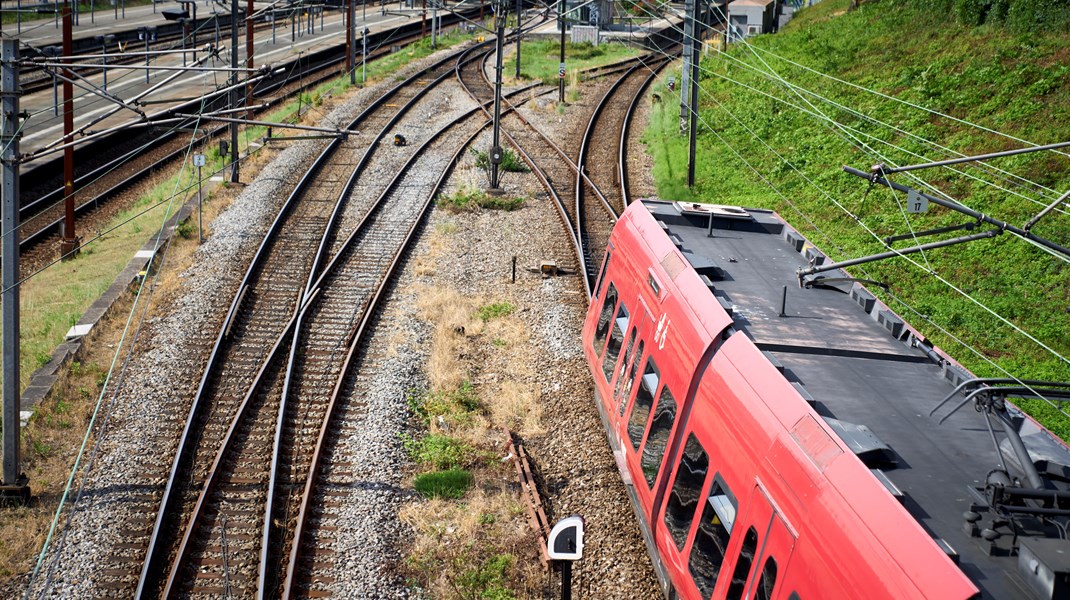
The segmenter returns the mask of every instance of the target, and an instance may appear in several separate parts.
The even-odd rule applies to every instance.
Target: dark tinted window
[[[628,368],[634,348],[637,328],[633,327],[629,335],[623,359],[620,364],[620,367],[617,369],[618,373],[613,396],[615,400],[620,396],[622,389],[631,386],[626,380],[626,376]]]
[[[628,422],[628,434],[634,450],[638,451],[645,431],[653,404],[654,394],[658,386],[659,376],[657,368],[652,357],[647,360],[644,373],[636,394],[631,413]]]
[[[603,282],[605,274],[607,270],[610,260],[611,256],[611,252],[607,251],[596,285],[594,289],[593,294],[594,298],[598,298],[599,294],[600,287]]]
[[[642,455],[641,464],[648,486],[653,487],[656,476],[660,469],[665,448],[676,416],[677,408],[674,398],[667,385],[665,385],[658,400]]]
[[[620,351],[623,343],[624,335],[628,325],[628,311],[622,301],[613,324],[611,324],[610,338],[604,358],[603,369],[607,382],[611,381]]]
[[[605,340],[610,326],[611,318],[616,307],[617,297],[617,292],[614,285],[610,282],[608,291],[600,314],[592,344],[596,353],[600,355],[604,346]]]
[[[751,525],[746,533],[739,557],[734,570],[731,583],[726,598],[729,600],[741,600],[754,557],[758,541],[756,529]]]
[[[698,505],[708,466],[707,455],[695,436],[691,434],[681,457],[674,484],[668,500],[665,515],[665,524],[676,543],[678,549],[682,549]]]
[[[775,586],[777,571],[777,565],[774,557],[767,557],[765,564],[755,592],[755,600],[770,600]]]
[[[696,585],[704,598],[709,597],[713,590],[722,566],[729,541],[737,507],[734,499],[727,490],[718,475],[703,505],[697,533],[691,549],[689,561],[689,568]]]
[[[644,341],[641,339],[631,362],[631,367],[627,376],[626,385],[622,390],[618,402],[620,403],[619,414],[623,417],[628,404],[628,400],[631,396],[631,391],[633,388],[636,375],[639,371],[644,348]]]

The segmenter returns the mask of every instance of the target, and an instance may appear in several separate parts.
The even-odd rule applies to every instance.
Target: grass
[[[418,316],[431,326],[432,332],[426,374],[430,389],[409,391],[407,401],[417,432],[402,441],[417,470],[411,483],[422,499],[404,505],[400,516],[416,533],[401,570],[418,595],[439,598],[527,598],[543,584],[536,546],[523,509],[514,495],[515,469],[504,448],[504,426],[523,436],[543,433],[538,388],[512,380],[513,375],[526,378],[533,374],[532,366],[516,363],[531,334],[516,316],[517,304],[509,298],[490,302],[470,294],[463,295],[451,287],[425,286],[417,290]],[[451,242],[464,234],[465,224],[449,221],[451,227],[434,229],[428,254],[449,255]],[[498,382],[498,373],[488,370],[498,360],[510,365],[507,380]]]
[[[452,194],[438,197],[437,204],[451,213],[474,212],[482,209],[511,211],[520,209],[524,204],[524,198],[503,196],[494,196],[476,188],[462,188]]]
[[[469,471],[462,469],[452,469],[443,471],[436,471],[418,474],[414,479],[413,485],[415,490],[425,498],[459,499],[463,497],[465,493],[472,485],[473,477]]]
[[[548,85],[556,84],[559,77],[560,55],[560,41],[540,40],[541,41],[524,42],[521,52],[521,73],[523,79],[539,80]],[[566,62],[567,73],[587,68],[605,65],[638,55],[640,51],[631,47],[613,43],[603,43],[596,46],[586,43],[578,43],[566,42]],[[514,69],[509,69],[510,73],[515,71],[515,56],[513,60]]]
[[[935,206],[926,214],[908,215],[899,208],[905,196],[879,187],[866,194],[866,182],[840,172],[844,164],[866,169],[877,160],[838,134],[845,127],[895,165],[948,157],[905,131],[969,155],[1017,147],[1022,144],[964,124],[965,120],[1039,144],[1070,140],[1070,67],[1066,66],[1070,45],[1065,36],[1037,33],[1022,36],[997,27],[965,27],[918,8],[865,3],[857,10],[846,12],[847,0],[830,0],[802,11],[781,33],[752,39],[754,51],[739,43],[703,59],[703,97],[695,188],[686,188],[687,139],[679,134],[678,105],[663,84],[651,90],[665,100],[654,104],[644,141],[654,157],[654,173],[660,197],[775,209],[837,261],[882,251],[881,236],[962,223],[969,218]],[[1007,234],[996,238],[914,255],[921,268],[899,259],[852,268],[852,275],[887,282],[892,290],[880,298],[980,377],[1004,376],[1004,370],[1020,378],[1070,380],[1070,365],[1040,345],[1070,356],[1069,272],[1064,263]],[[975,167],[964,167],[972,176],[1010,188],[1007,193],[947,169],[920,170],[919,175],[975,210],[1020,226],[1052,198],[1031,202],[1037,190]],[[1066,158],[1046,152],[995,160],[990,163],[1059,192],[1070,188]],[[833,126],[792,106],[801,105],[814,112],[802,99],[754,72],[766,63],[783,78],[816,94],[805,97],[839,125]],[[927,113],[822,77],[776,57],[784,57],[812,69],[963,120],[959,121]],[[1070,438],[1070,419],[1035,402],[1019,402],[1062,438]],[[1067,246],[1070,227],[1064,214],[1052,214],[1032,231]],[[1041,342],[1033,342],[976,303],[980,302]],[[935,279],[930,270],[960,289],[968,298]],[[896,126],[897,130],[862,118],[855,111]],[[909,178],[897,174],[892,179],[916,187]],[[825,97],[852,111],[819,102]],[[758,94],[734,82],[745,84],[768,95]]]
[[[470,466],[477,458],[476,449],[466,441],[442,434],[430,434],[420,438],[409,437],[404,439],[404,447],[406,451],[413,460],[421,465],[439,470],[453,469]]]
[[[519,157],[515,152],[508,148],[503,148],[502,155],[502,159],[499,165],[500,170],[507,172],[529,172],[530,168]],[[475,167],[490,171],[490,163],[488,153],[471,147],[470,151],[475,158]]]
[[[496,302],[481,306],[478,311],[479,317],[484,321],[488,321],[492,319],[501,318],[510,315],[516,310],[516,306],[509,302]]]

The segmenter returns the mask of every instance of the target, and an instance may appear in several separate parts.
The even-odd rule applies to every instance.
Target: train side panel
[[[744,334],[738,332],[720,344],[731,320],[655,219],[639,204],[624,213],[612,235],[601,278],[584,325],[583,344],[595,384],[600,413],[662,583],[683,598],[761,598],[971,598],[977,589],[891,496]]]

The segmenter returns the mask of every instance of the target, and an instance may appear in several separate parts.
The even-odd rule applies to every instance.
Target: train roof
[[[800,286],[799,270],[826,260],[820,251],[771,211],[726,206],[689,204],[644,200],[644,204],[709,288],[708,302],[720,304],[732,317],[734,328],[744,332],[884,485],[982,591],[983,597],[1025,599],[1070,597],[1070,449],[1007,401],[1021,389],[998,381],[978,380],[924,338],[844,271],[832,271],[810,289]]]

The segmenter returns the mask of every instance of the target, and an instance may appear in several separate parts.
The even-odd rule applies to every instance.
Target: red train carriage
[[[614,230],[583,331],[583,343],[596,388],[600,412],[665,594],[682,598],[825,600],[867,598],[1055,598],[1061,595],[1058,555],[1070,547],[1036,519],[1012,523],[1011,529],[1028,536],[1033,549],[1053,540],[1059,547],[1029,552],[1043,565],[1019,567],[1022,540],[1005,535],[1006,504],[979,504],[989,489],[966,493],[997,464],[974,415],[959,410],[943,424],[925,414],[966,375],[855,283],[842,290],[791,290],[784,286],[819,253],[771,212],[645,201],[628,207]],[[1040,445],[1056,464],[1070,465],[1070,451],[1033,423],[1013,413],[1034,453]],[[990,513],[995,539],[981,528]],[[1043,483],[1058,493],[1057,477]],[[1019,483],[1019,476],[1008,473],[1007,483]],[[1047,507],[1062,510],[1056,499]]]

